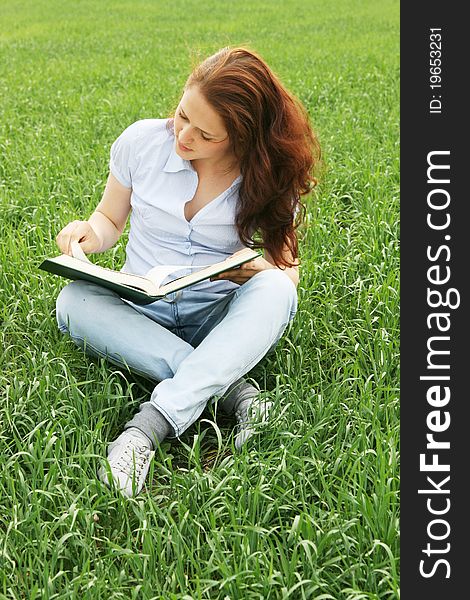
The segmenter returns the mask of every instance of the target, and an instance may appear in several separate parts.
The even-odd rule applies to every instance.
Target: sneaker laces
[[[259,399],[254,399],[248,407],[239,408],[234,413],[239,424],[246,425],[251,425],[257,422],[264,422],[267,420],[269,412],[273,405],[273,402]]]
[[[123,451],[115,464],[115,468],[127,476],[131,471],[132,468],[139,478],[146,464],[151,453],[151,450],[145,446],[132,446],[134,447],[127,446]]]

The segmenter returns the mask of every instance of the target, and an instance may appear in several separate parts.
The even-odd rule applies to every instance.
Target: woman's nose
[[[191,127],[188,123],[181,128],[179,136],[180,141],[185,145],[184,142],[191,142],[193,137],[193,135],[191,131]]]

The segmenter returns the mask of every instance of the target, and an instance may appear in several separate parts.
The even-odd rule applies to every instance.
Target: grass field
[[[399,597],[399,8],[398,1],[347,0],[249,1],[115,1],[3,0],[0,6],[0,177],[1,235],[0,510],[0,599],[279,599],[351,600]],[[107,175],[110,145],[126,126],[140,118],[165,117],[178,100],[191,65],[191,51],[198,48],[204,57],[224,46],[245,44],[258,51],[307,108],[322,145],[326,169],[316,194],[306,199],[309,220],[300,233],[302,268],[298,314],[275,352],[249,373],[276,403],[273,425],[239,455],[233,452],[232,422],[208,411],[180,439],[164,442],[154,462],[144,494],[127,500],[97,482],[96,471],[109,443],[151,390],[151,383],[85,356],[55,328],[55,299],[64,281],[36,270],[42,258],[56,253],[55,236],[68,221],[88,217],[101,197]],[[100,264],[121,268],[125,251],[125,235],[114,249],[99,257]]]

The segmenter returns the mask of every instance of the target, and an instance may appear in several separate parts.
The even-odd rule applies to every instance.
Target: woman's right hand
[[[94,230],[88,221],[83,221],[75,220],[66,225],[59,233],[56,238],[56,242],[62,253],[72,256],[71,243],[73,241],[79,242],[81,247],[86,254],[99,252],[102,246],[102,240],[99,239]]]

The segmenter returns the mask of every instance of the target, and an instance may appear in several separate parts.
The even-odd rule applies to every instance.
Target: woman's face
[[[197,86],[192,86],[185,91],[177,108],[174,123],[176,142],[176,152],[183,158],[190,161],[205,159],[204,162],[212,163],[216,166],[232,156],[230,149],[230,144],[227,131],[221,118],[207,102],[200,92]]]

